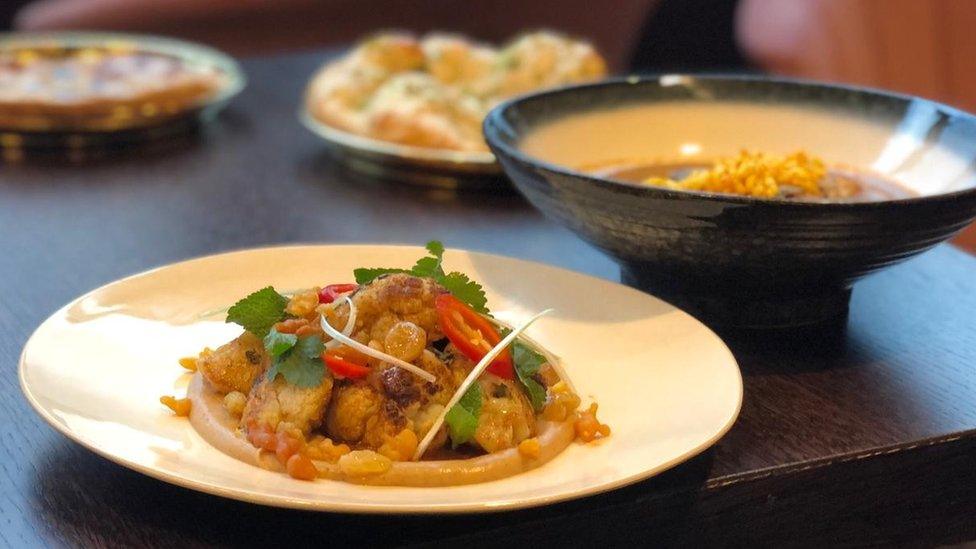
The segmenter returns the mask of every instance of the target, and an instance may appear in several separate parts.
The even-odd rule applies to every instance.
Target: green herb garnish
[[[285,309],[289,300],[275,291],[273,287],[269,286],[251,294],[240,300],[228,310],[226,322],[238,324],[251,333],[261,338],[265,337],[273,326],[285,316]]]
[[[546,361],[544,357],[516,338],[511,348],[514,367],[518,378],[536,412],[540,412],[545,404],[547,393],[545,388],[538,382],[534,378]]]
[[[273,326],[263,340],[265,348],[270,356],[275,358],[280,356],[292,348],[297,343],[298,337],[294,334],[287,334],[279,333]]]
[[[419,277],[427,277],[432,278],[444,287],[457,298],[471,307],[478,312],[488,314],[487,301],[483,288],[464,274],[460,272],[445,273],[442,266],[444,247],[440,241],[429,241],[426,246],[429,255],[419,259],[411,269],[393,268],[362,268],[353,270],[357,284],[366,284],[380,276],[395,273],[404,273]]]
[[[269,379],[273,380],[278,374],[282,375],[288,383],[301,387],[309,388],[318,386],[322,381],[324,373],[324,365],[321,358],[321,354],[324,349],[324,345],[319,335],[312,335],[300,339],[291,347],[275,358],[273,363],[267,374]]]
[[[475,434],[482,405],[482,392],[479,383],[475,382],[471,386],[445,416],[445,421],[448,427],[450,437],[454,448],[471,440]]]

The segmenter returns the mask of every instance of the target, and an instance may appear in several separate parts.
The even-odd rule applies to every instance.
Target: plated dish
[[[485,126],[487,140],[513,183],[534,205],[619,261],[625,281],[668,299],[710,323],[749,328],[777,328],[844,321],[853,283],[866,275],[917,254],[952,236],[976,217],[976,173],[974,169],[976,120],[972,115],[930,101],[871,90],[767,78],[667,75],[569,87],[514,99],[491,111]]]
[[[161,400],[179,416],[187,416],[200,435],[223,452],[256,466],[287,472],[291,477],[308,481],[318,477],[372,485],[445,486],[483,482],[505,477],[538,467],[557,456],[575,439],[588,443],[610,435],[610,428],[596,420],[597,404],[579,411],[580,399],[556,356],[521,334],[540,314],[516,328],[490,317],[482,287],[463,273],[443,271],[443,246],[434,240],[412,268],[356,268],[355,283],[332,284],[300,291],[287,298],[269,286],[248,295],[229,308],[226,320],[242,326],[244,333],[214,350],[204,349],[197,358],[186,357],[181,364],[195,372],[186,398],[163,396]]]
[[[564,370],[584,412],[590,402],[599,402],[599,421],[612,427],[611,435],[589,444],[571,442],[538,467],[521,467],[475,486],[436,481],[437,486],[370,486],[323,477],[311,482],[257,466],[214,446],[215,439],[158,402],[162,394],[181,398],[202,384],[206,357],[196,359],[197,372],[182,372],[176,361],[243,335],[240,325],[225,322],[229,306],[266,285],[297,296],[314,281],[344,280],[357,267],[377,265],[409,268],[427,253],[423,248],[383,246],[312,246],[249,250],[178,263],[112,283],[74,301],[42,324],[25,347],[19,370],[27,399],[45,419],[66,435],[114,461],[169,482],[220,495],[272,505],[336,511],[415,513],[484,511],[533,506],[604,491],[646,478],[701,451],[726,432],[738,412],[742,384],[734,359],[720,340],[694,319],[656,299],[620,285],[542,265],[495,256],[449,250],[442,256],[445,273],[462,272],[481,285],[493,319],[517,330],[546,307],[555,309],[516,337]],[[451,439],[416,462],[390,460],[390,464],[428,466],[445,452],[460,460],[525,456],[516,443],[500,453],[479,450],[477,427],[473,444],[452,448]],[[333,401],[352,387],[372,386],[370,378],[392,369],[364,362],[371,371],[357,381],[322,364],[323,380],[331,376]],[[531,399],[516,371],[512,381],[490,374],[478,379],[506,387],[507,398],[490,386],[482,407],[494,399]],[[368,320],[367,291],[374,284],[417,279],[428,289],[432,284],[407,273],[393,273],[347,296]],[[436,306],[424,314],[431,333],[438,324]],[[597,294],[603,307],[593,308],[578,296]],[[349,445],[348,455],[365,447],[335,438],[331,446]],[[323,423],[305,441],[330,430],[328,409]],[[403,457],[400,446],[384,448],[382,442],[371,452],[392,451]],[[228,411],[223,396],[210,411]],[[542,379],[549,400],[556,385]],[[288,382],[280,373],[273,381],[280,386]],[[400,389],[425,383],[412,379]],[[607,375],[606,364],[613,364],[614,376]],[[543,437],[544,430],[520,440]],[[513,369],[521,361],[512,352]],[[294,366],[278,364],[279,373]],[[240,425],[237,418],[224,434]],[[207,408],[192,403],[189,411]]]
[[[304,124],[321,137],[351,166],[370,175],[390,176],[410,182],[439,186],[499,186],[498,167],[483,140],[481,126],[486,112],[506,97],[539,89],[602,78],[607,73],[604,59],[587,43],[547,30],[520,36],[499,49],[456,35],[435,32],[419,39],[406,33],[387,33],[368,38],[343,57],[325,64],[309,82],[301,117]]]
[[[0,35],[0,129],[11,132],[50,133],[80,132],[103,133],[162,125],[210,107],[216,107],[243,87],[243,79],[234,61],[215,50],[194,44],[155,37],[108,33],[65,33]]]

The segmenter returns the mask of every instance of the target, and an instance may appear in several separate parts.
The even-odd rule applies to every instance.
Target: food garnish
[[[442,243],[435,240],[427,243],[426,248],[431,255],[420,259],[411,269],[393,268],[362,268],[353,270],[355,278],[358,284],[366,284],[380,276],[396,273],[410,274],[419,277],[430,277],[440,284],[453,295],[479,313],[485,314],[489,312],[487,305],[487,299],[481,285],[473,281],[465,274],[457,271],[445,273],[442,267],[444,248]]]
[[[541,366],[547,361],[543,356],[517,339],[512,346],[512,353],[514,368],[520,383],[525,390],[535,411],[541,412],[546,402],[546,390],[534,377],[540,372]]]
[[[238,324],[251,333],[261,338],[265,337],[273,326],[285,317],[285,310],[289,299],[275,291],[273,287],[268,286],[251,294],[240,300],[228,309],[226,322]]]
[[[365,377],[370,371],[368,367],[354,362],[341,356],[336,351],[324,352],[322,358],[326,365],[335,375],[347,378],[358,379]]]
[[[436,377],[420,368],[398,358],[363,344],[338,331],[329,324],[326,318],[323,315],[320,320],[323,331],[335,340],[350,347],[355,350],[384,362],[387,362],[402,368],[429,382],[436,382]],[[353,307],[351,300],[350,307]]]
[[[348,283],[350,284],[333,284],[323,287],[318,293],[318,300],[320,304],[328,304],[333,303],[336,299],[357,289],[360,285]]]
[[[552,309],[546,309],[536,314],[520,326],[515,329],[487,352],[471,371],[458,388],[452,398],[445,407],[444,412],[436,419],[426,435],[421,441],[413,457],[415,461],[421,458],[440,427],[443,423],[447,414],[466,394],[469,387],[474,383],[493,361],[495,357],[501,354],[516,338],[522,332],[538,319],[552,311]]]
[[[321,357],[324,350],[324,345],[320,337],[316,335],[312,335],[302,338],[296,338],[294,343],[278,355],[274,355],[274,360],[267,374],[268,379],[273,380],[279,373],[290,383],[299,387],[315,387],[321,383],[324,372],[324,365]]]
[[[718,159],[707,169],[694,170],[685,178],[676,180],[665,177],[651,177],[644,180],[647,184],[677,189],[736,194],[764,198],[771,198],[781,195],[781,187],[792,187],[798,189],[800,193],[810,196],[822,196],[821,182],[828,173],[823,161],[802,151],[783,156],[759,152],[741,151],[738,155]]]
[[[472,309],[450,294],[444,294],[436,298],[435,305],[440,321],[440,326],[446,336],[465,356],[474,361],[480,361],[489,350],[503,339],[489,322]],[[487,368],[490,373],[506,379],[513,379],[513,369],[510,354],[507,349],[503,349]]]
[[[478,419],[482,405],[482,393],[480,385],[475,383],[471,385],[454,406],[444,415],[444,420],[448,427],[450,439],[454,448],[466,443],[473,438],[478,425]]]

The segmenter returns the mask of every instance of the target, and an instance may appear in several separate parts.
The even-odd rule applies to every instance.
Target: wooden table
[[[497,543],[670,542],[837,543],[946,542],[976,538],[976,260],[945,245],[857,285],[848,328],[797,334],[726,334],[745,375],[745,400],[738,423],[713,449],[659,477],[616,492],[536,510],[479,516],[441,517],[367,517],[277,510],[231,501],[171,486],[112,464],[58,435],[31,411],[19,390],[15,369],[22,344],[45,317],[78,294],[122,276],[176,260],[245,247],[294,242],[420,242],[440,237],[447,245],[528,258],[613,279],[619,274],[611,261],[510,194],[458,194],[363,180],[343,172],[324,154],[321,144],[298,124],[295,113],[304,81],[323,56],[301,55],[246,61],[251,86],[201,137],[183,143],[76,165],[55,162],[0,165],[0,412],[0,544],[14,546],[41,544],[188,546],[226,544],[357,542],[365,546],[443,541],[470,546]]]

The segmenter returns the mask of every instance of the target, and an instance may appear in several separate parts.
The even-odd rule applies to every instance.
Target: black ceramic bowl
[[[620,262],[624,281],[667,299],[713,324],[746,327],[785,327],[818,323],[846,315],[852,284],[865,275],[923,251],[954,235],[976,217],[976,116],[934,102],[876,91],[774,79],[667,75],[570,87],[517,98],[498,106],[487,117],[484,128],[487,141],[509,177],[532,204]],[[617,159],[715,158],[744,148],[779,153],[803,149],[832,163],[852,166],[888,176],[919,196],[861,203],[786,202],[700,192],[677,191],[589,175],[576,168]]]

